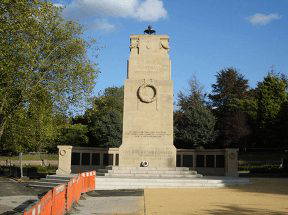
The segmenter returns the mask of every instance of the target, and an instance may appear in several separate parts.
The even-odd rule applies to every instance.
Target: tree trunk
[[[0,141],[1,143],[1,139],[4,133],[5,125],[6,125],[6,121],[3,116],[2,120],[0,117]]]

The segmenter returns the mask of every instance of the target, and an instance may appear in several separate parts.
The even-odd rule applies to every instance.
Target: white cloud
[[[160,19],[166,18],[167,12],[164,7],[163,0],[72,0],[69,4],[65,5],[64,11],[63,12],[66,17],[73,18],[85,23],[90,23],[90,26],[95,26],[99,29],[114,29],[115,26],[107,22],[103,23],[103,20],[111,17],[130,18],[135,19],[139,21],[157,21]]]
[[[281,19],[282,17],[282,16],[276,13],[267,14],[258,13],[254,14],[254,15],[247,18],[249,22],[253,25],[266,25],[275,20]]]
[[[136,10],[136,12],[134,15],[137,19],[145,21],[156,21],[160,19],[160,18],[164,18],[167,16],[167,12],[164,7],[163,2],[159,0],[146,0],[142,2]]]
[[[93,21],[95,22],[91,22],[93,23],[89,25],[89,27],[92,31],[92,29],[97,30],[102,30],[108,32],[115,30],[115,26],[114,25],[109,23],[107,20],[103,19],[98,19],[96,20]]]
[[[56,7],[62,7],[60,8],[64,7],[64,5],[60,3],[54,3],[53,5]]]

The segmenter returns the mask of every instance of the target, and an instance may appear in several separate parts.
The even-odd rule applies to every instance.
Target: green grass
[[[40,159],[47,160],[58,160],[58,154],[23,154],[22,160],[42,160]],[[0,161],[11,160],[19,160],[19,156],[0,156]]]
[[[53,166],[45,166],[47,167],[40,166],[35,167],[37,168],[37,172],[39,173],[43,173],[52,174],[56,173],[57,167]]]
[[[283,156],[284,156],[284,153],[278,152],[249,152],[243,153],[239,153],[238,160],[241,161],[275,161],[280,161]]]

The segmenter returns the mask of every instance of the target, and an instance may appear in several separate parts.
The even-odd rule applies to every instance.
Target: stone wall
[[[238,177],[238,149],[177,149],[177,167],[189,167],[193,170],[195,170],[199,173],[205,175],[210,175]],[[107,149],[103,148],[85,147],[58,146],[59,152],[59,164],[57,174],[64,174],[76,173],[104,168],[107,166],[119,166],[119,148],[113,148]]]

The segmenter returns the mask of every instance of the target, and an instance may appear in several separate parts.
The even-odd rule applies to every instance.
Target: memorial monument
[[[173,82],[171,79],[171,62],[169,56],[169,37],[166,35],[155,35],[155,31],[149,26],[145,33],[140,35],[131,35],[130,40],[130,56],[127,68],[127,79],[124,86],[124,107],[123,130],[122,144],[119,150],[119,166],[130,167],[151,167],[155,168],[176,167],[176,150],[173,144]]]
[[[199,186],[199,181],[195,180],[203,175],[232,176],[238,176],[238,168],[237,149],[176,149],[173,144],[173,82],[171,79],[171,62],[169,56],[169,37],[166,35],[157,35],[150,25],[142,34],[130,36],[130,55],[127,67],[127,78],[124,85],[123,135],[122,140],[122,145],[118,148],[105,148],[66,146],[58,146],[59,150],[59,161],[57,175],[66,175],[92,170],[97,170],[97,189],[123,189],[151,187],[179,187],[186,186],[190,187]],[[215,186],[219,182],[212,181],[211,186]],[[210,186],[209,182],[200,186]],[[177,178],[177,183],[173,180]]]

